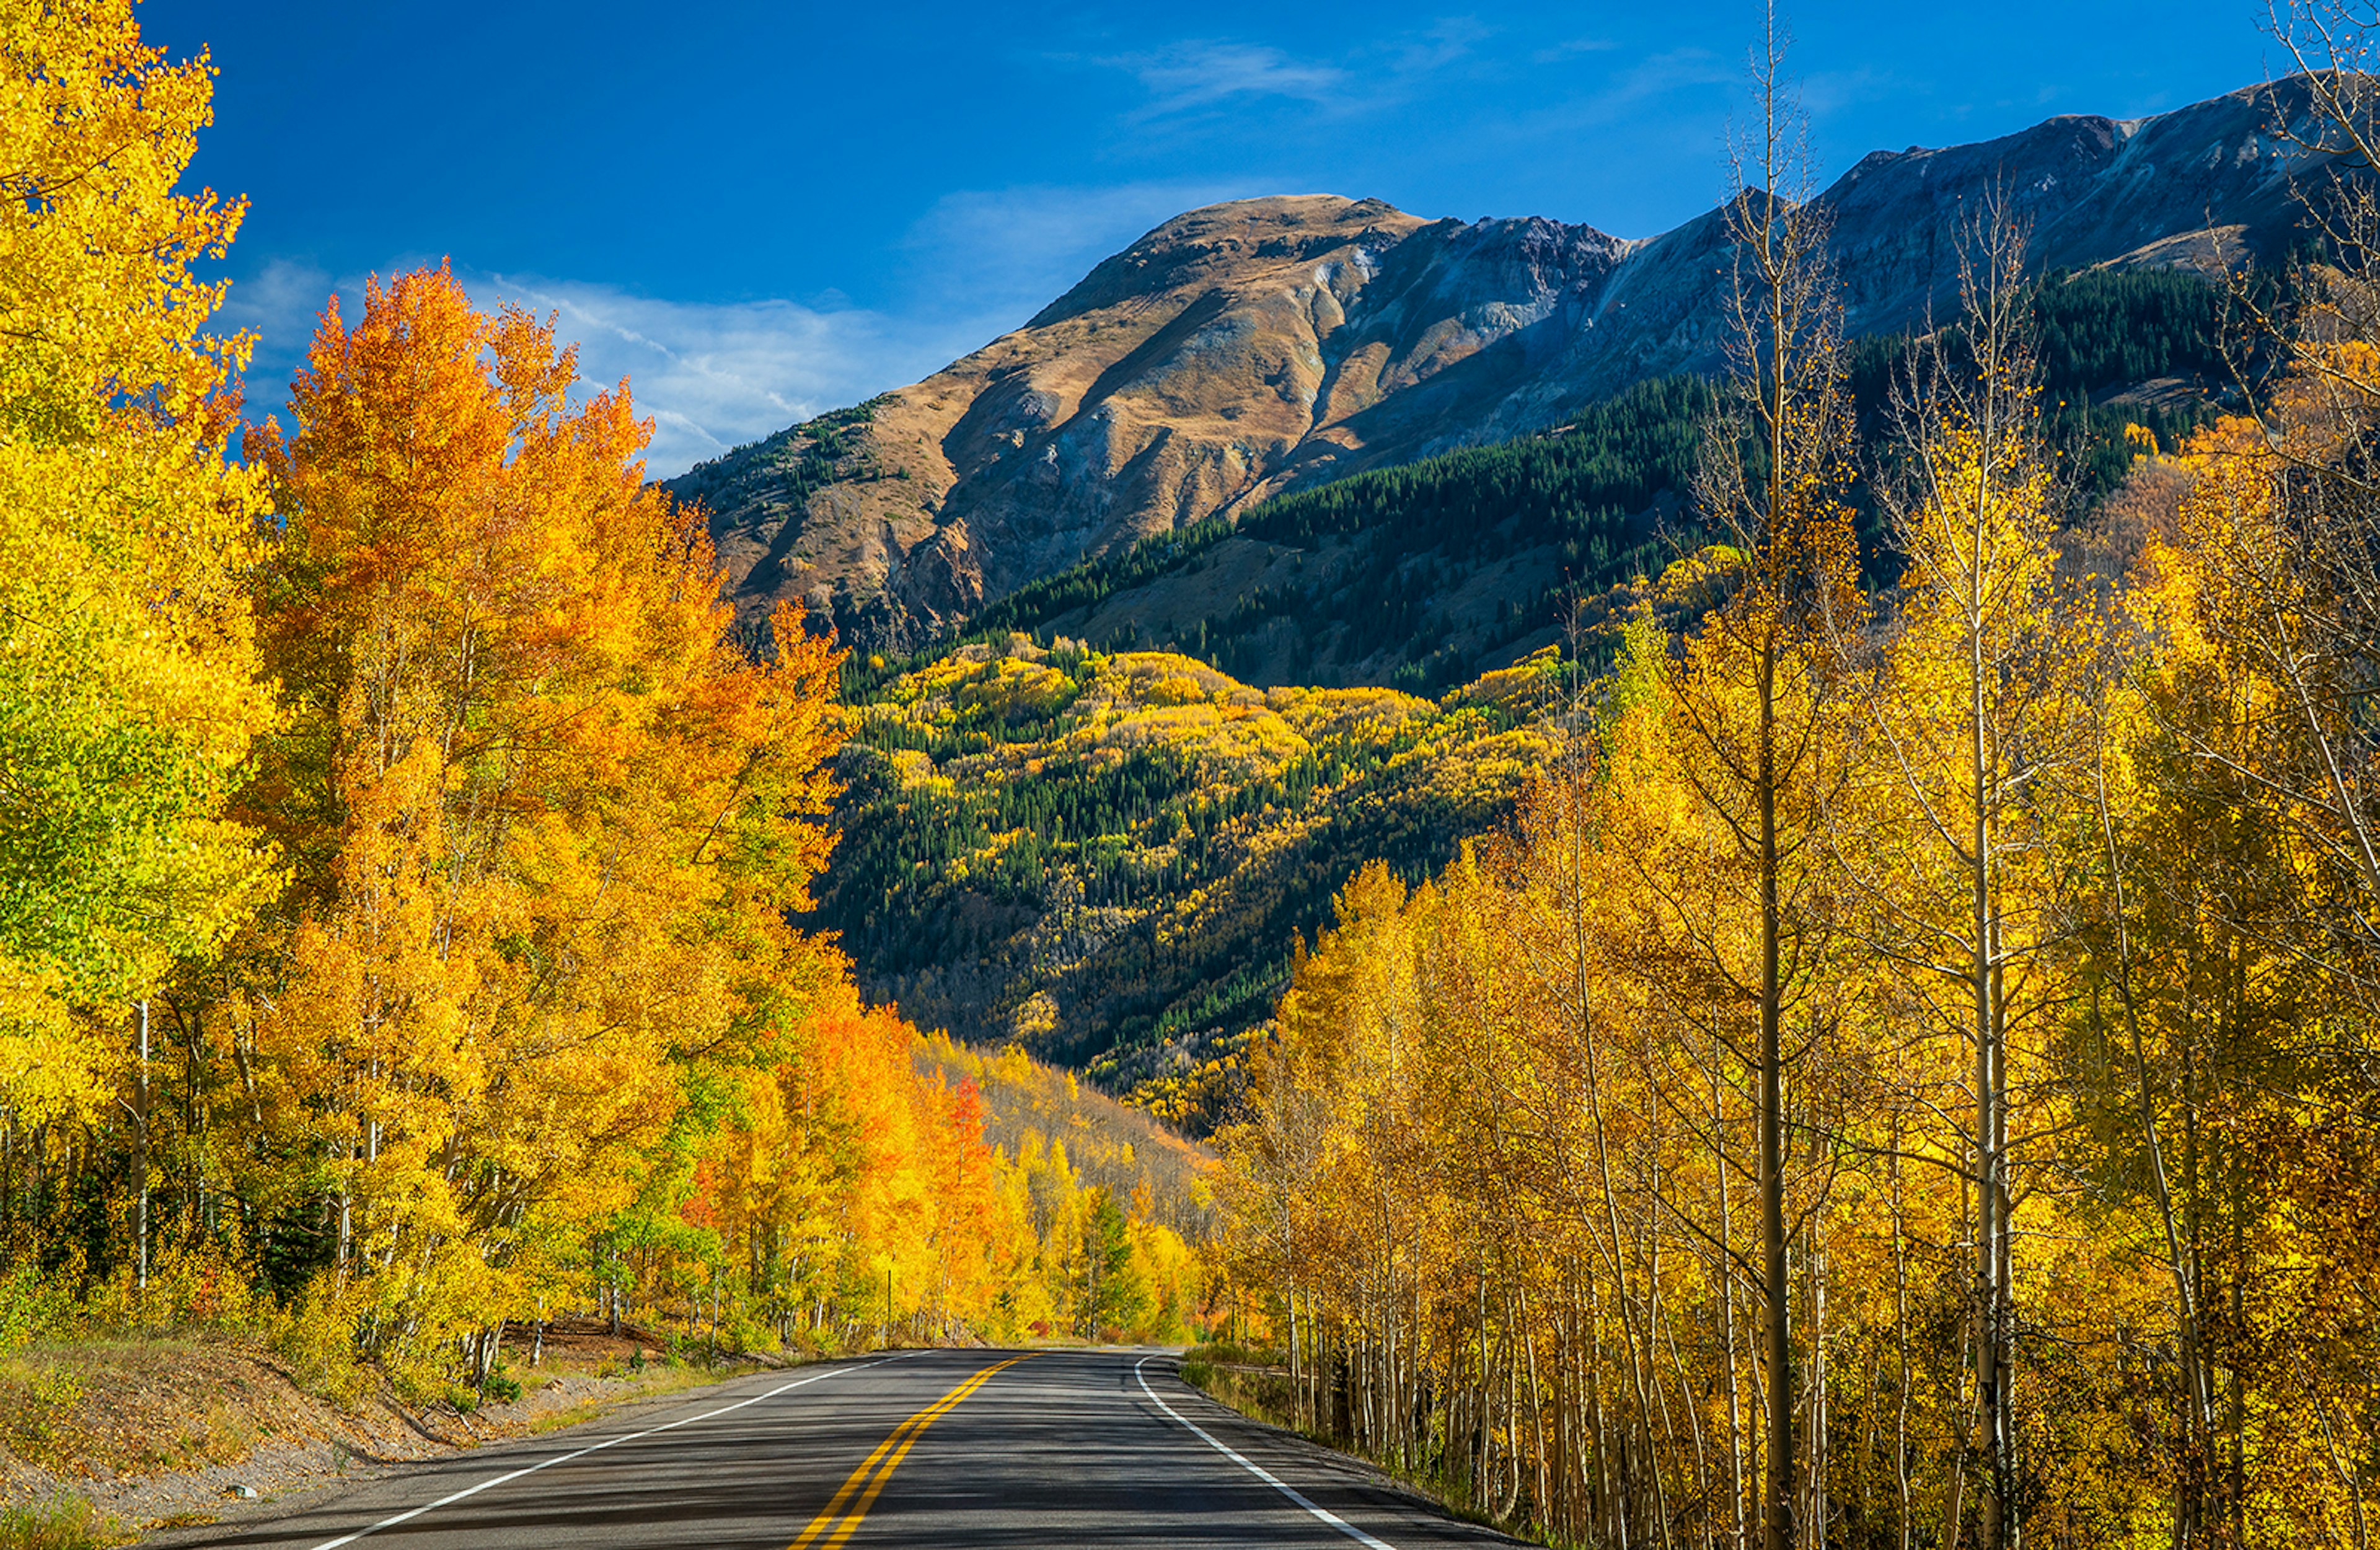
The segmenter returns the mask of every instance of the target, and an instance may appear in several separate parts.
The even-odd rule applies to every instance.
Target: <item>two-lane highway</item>
[[[517,1550],[543,1546],[698,1546],[705,1550],[965,1550],[968,1547],[1372,1547],[1381,1550],[1515,1543],[1452,1519],[1356,1462],[1246,1420],[1179,1382],[1172,1357],[1090,1350],[1021,1352],[915,1351],[733,1381],[631,1423],[601,1423],[404,1472],[283,1515],[164,1534],[157,1544],[367,1550]]]

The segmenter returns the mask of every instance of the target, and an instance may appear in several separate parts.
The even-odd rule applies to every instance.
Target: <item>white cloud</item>
[[[626,377],[639,412],[655,421],[647,468],[655,477],[670,477],[698,462],[819,413],[917,380],[991,336],[978,321],[903,320],[858,308],[806,306],[784,300],[713,304],[655,300],[605,284],[457,271],[475,304],[488,309],[506,301],[556,318],[559,336],[578,345],[580,379],[590,390],[609,388]],[[360,309],[364,275],[337,277],[310,263],[277,259],[253,275],[236,281],[217,321],[218,332],[249,331],[259,339],[248,375],[252,416],[278,412],[329,297],[336,292],[350,321]],[[419,260],[399,260],[382,269],[386,275],[420,266]]]
[[[1621,74],[1611,87],[1592,100],[1590,111],[1597,121],[1608,121],[1628,115],[1645,103],[1688,90],[1740,84],[1745,76],[1742,67],[1732,67],[1705,48],[1686,47],[1648,55]]]
[[[1475,45],[1494,37],[1496,30],[1467,17],[1444,19],[1422,31],[1394,42],[1389,51],[1390,67],[1398,76],[1428,76],[1474,55]]]
[[[1478,55],[1478,46],[1498,30],[1470,17],[1455,17],[1414,31],[1374,38],[1342,54],[1336,61],[1295,54],[1273,45],[1226,39],[1189,39],[1142,52],[1097,57],[1054,56],[1128,72],[1147,90],[1149,98],[1124,121],[1145,126],[1245,99],[1275,98],[1304,102],[1334,116],[1392,111],[1431,78]]]
[[[647,465],[654,477],[666,477],[819,413],[916,381],[983,341],[963,327],[919,325],[861,309],[821,309],[779,299],[714,305],[649,298],[598,283],[504,275],[466,275],[467,285],[482,307],[504,300],[557,318],[558,333],[578,344],[580,378],[591,387],[608,387],[626,377],[638,410],[656,423]]]
[[[293,337],[299,351],[334,285],[328,272],[310,263],[276,258],[253,276],[234,281],[215,321],[219,332],[250,331],[260,335],[260,347],[284,347]]]
[[[1592,36],[1573,38],[1538,48],[1529,57],[1535,64],[1556,64],[1585,55],[1611,52],[1617,48],[1617,42],[1609,39]]]
[[[1801,108],[1814,118],[1825,118],[1870,103],[1915,94],[1911,87],[1893,74],[1863,67],[1850,70],[1816,72],[1801,79],[1798,96]]]
[[[250,413],[260,418],[281,407],[289,381],[305,356],[322,311],[336,286],[328,272],[311,263],[277,258],[253,275],[234,279],[223,307],[215,315],[211,332],[225,334],[245,332],[254,336],[254,350],[246,374]],[[360,295],[359,283],[347,288],[354,295]]]
[[[648,472],[661,478],[817,414],[917,381],[1025,321],[1105,258],[1172,215],[1205,203],[1262,190],[1245,185],[1154,181],[1099,188],[1035,186],[955,192],[938,200],[899,243],[914,303],[886,309],[852,307],[833,293],[807,304],[780,298],[711,304],[650,297],[601,281],[479,272],[458,265],[456,273],[482,309],[508,302],[556,318],[559,336],[578,345],[580,378],[593,391],[628,378],[638,412],[655,421]],[[251,330],[260,339],[249,373],[252,416],[279,411],[328,297],[335,292],[351,321],[360,310],[364,275],[335,276],[317,265],[281,258],[235,283],[218,321],[220,331]],[[437,261],[407,256],[382,267],[383,276]]]
[[[503,299],[559,315],[559,333],[579,343],[581,377],[606,387],[626,375],[640,410],[656,420],[650,468],[662,478],[811,416],[920,380],[1029,318],[1104,259],[1173,213],[1245,191],[1231,186],[1161,182],[1096,188],[1030,187],[956,192],[940,200],[900,241],[917,302],[895,311],[777,300],[706,305],[646,297],[598,282],[466,273],[466,284],[483,307]]]

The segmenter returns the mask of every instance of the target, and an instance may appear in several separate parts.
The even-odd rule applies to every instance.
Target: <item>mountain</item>
[[[676,494],[706,503],[739,613],[753,621],[789,596],[863,649],[905,652],[1067,567],[1349,475],[1560,428],[1636,381],[1717,366],[1730,267],[1723,211],[1643,242],[1539,218],[1430,222],[1372,200],[1308,195],[1235,201],[1176,216],[1108,260],[1023,326],[916,385],[783,431],[669,481]],[[2321,172],[2277,126],[2305,123],[2304,83],[2288,79],[2137,121],[2067,115],[1984,144],[1870,154],[1823,193],[1853,332],[1887,334],[1951,309],[1960,223],[1996,192],[2031,224],[2036,272],[2169,268],[2199,257],[2277,259],[2300,238],[2295,180]]]

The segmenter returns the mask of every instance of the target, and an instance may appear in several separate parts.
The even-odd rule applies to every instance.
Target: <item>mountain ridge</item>
[[[1185,211],[1110,257],[1023,325],[915,385],[789,430],[666,481],[678,495],[705,502],[737,612],[755,622],[787,597],[864,650],[909,650],[1036,580],[1148,539],[1346,475],[1544,430],[1637,381],[1718,367],[1730,244],[1723,207],[1644,240],[1538,217],[1428,221],[1375,200],[1294,194]],[[2032,225],[2035,270],[2171,266],[2201,259],[2276,258],[2295,240],[2299,183],[2320,168],[2287,132],[2310,112],[2303,83],[2285,79],[2137,120],[2068,115],[1978,144],[1871,152],[1816,197],[1833,215],[1833,251],[1853,333],[1886,333],[1943,310],[1956,286],[1955,234],[1962,214],[1995,193]]]

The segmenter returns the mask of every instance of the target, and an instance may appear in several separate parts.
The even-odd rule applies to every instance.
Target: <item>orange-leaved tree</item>
[[[644,485],[639,457],[648,435],[623,388],[572,406],[575,352],[556,349],[552,325],[513,309],[483,315],[445,269],[374,283],[352,328],[333,302],[293,393],[293,430],[271,423],[251,441],[286,527],[264,592],[264,643],[289,715],[252,795],[257,814],[298,864],[254,1023],[294,1168],[282,1185],[287,1207],[317,1198],[336,1218],[323,1253],[338,1293],[353,1300],[367,1347],[396,1354],[463,1329],[484,1373],[504,1318],[571,1277],[591,1225],[631,1204],[684,1110],[689,1072],[765,1057],[827,969],[784,922],[827,851],[825,758],[839,736],[833,651],[781,614],[774,661],[755,666],[733,638],[707,539],[695,518]]]

